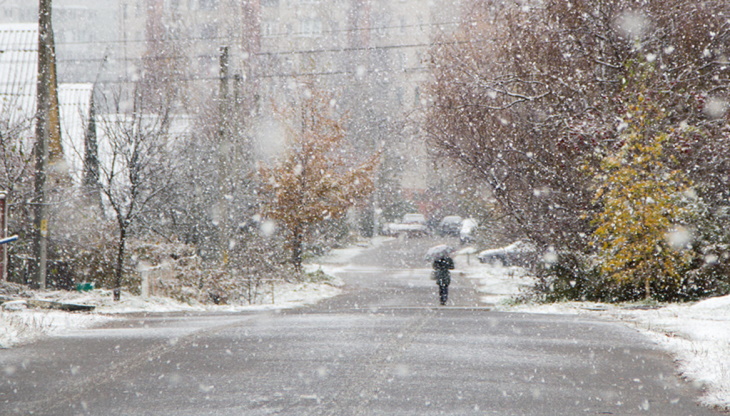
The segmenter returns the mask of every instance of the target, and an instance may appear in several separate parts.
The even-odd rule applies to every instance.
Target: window
[[[278,23],[276,22],[270,21],[266,21],[262,23],[262,35],[266,37],[271,36],[277,35],[278,33]]]
[[[218,28],[216,24],[205,24],[201,27],[200,34],[201,38],[211,40],[217,38],[218,32]]]
[[[375,31],[380,37],[385,36],[387,32],[387,28],[390,24],[389,19],[384,13],[375,13],[374,16],[374,21]]]
[[[202,10],[214,10],[217,8],[218,4],[218,0],[200,0],[199,3],[199,8]]]
[[[302,36],[311,37],[319,35],[322,33],[322,23],[320,19],[304,19],[300,21],[300,35]]]

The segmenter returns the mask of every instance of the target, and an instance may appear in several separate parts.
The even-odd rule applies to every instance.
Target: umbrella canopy
[[[440,257],[450,256],[449,255],[454,252],[454,248],[445,244],[441,244],[436,246],[429,248],[426,254],[425,259],[427,261],[432,261]]]

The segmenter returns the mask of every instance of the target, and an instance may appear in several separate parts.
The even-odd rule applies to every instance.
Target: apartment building
[[[269,132],[274,131],[271,103],[291,100],[303,82],[310,82],[335,94],[342,109],[348,112],[350,119],[349,131],[352,141],[366,150],[387,143],[404,155],[404,165],[422,163],[425,157],[411,139],[418,131],[404,128],[404,120],[421,106],[423,80],[428,76],[424,63],[431,43],[442,31],[449,31],[460,16],[458,0],[70,0],[53,0],[59,78],[63,82],[98,82],[106,89],[147,78],[186,93],[187,104],[210,102],[220,94],[221,58],[222,46],[227,50],[226,73],[231,79],[230,89],[246,89],[238,93],[257,106],[258,126],[254,129],[264,154],[277,148]],[[26,0],[4,0],[0,22],[37,21],[37,3]],[[414,173],[403,180],[422,181],[424,171],[414,165],[405,169]],[[407,187],[420,187],[415,183]]]
[[[403,186],[409,188],[424,188],[428,169],[426,152],[414,139],[419,131],[408,121],[422,106],[422,86],[428,76],[425,61],[432,42],[440,33],[452,30],[460,16],[459,0],[261,0],[261,50],[258,61],[262,95],[280,100],[295,94],[298,82],[311,82],[328,89],[338,96],[339,102],[350,118],[349,133],[354,143],[365,151],[385,145],[389,152],[400,154]]]
[[[118,76],[108,70],[121,57],[116,54],[120,36],[118,21],[118,0],[52,0],[53,12],[54,38],[56,46],[59,82],[88,82],[117,80]],[[1,0],[0,5],[0,23],[38,23],[38,1],[28,0]]]

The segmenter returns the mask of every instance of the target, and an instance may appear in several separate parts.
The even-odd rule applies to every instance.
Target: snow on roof
[[[68,166],[68,172],[77,184],[81,184],[82,177],[85,146],[85,136],[90,114],[91,98],[93,91],[93,83],[77,83],[75,84],[60,84],[58,89],[62,144],[64,152],[64,158]]]
[[[36,109],[36,92],[38,49],[38,23],[0,24],[0,127],[4,123],[30,142],[34,136],[33,126]],[[67,172],[78,184],[82,183],[85,137],[90,111],[93,83],[74,83],[58,85],[58,95],[61,124],[61,138]],[[192,122],[190,116],[180,115],[172,119],[169,133],[171,137],[180,137],[189,133]],[[121,115],[101,116],[102,130],[105,123],[113,122],[120,123],[127,121],[127,116]],[[156,123],[156,116],[150,115],[144,118],[150,123]],[[103,142],[104,131],[96,131]]]
[[[37,73],[38,31],[38,24],[0,24],[0,113],[6,118],[10,126],[16,126],[20,124],[27,125],[30,129],[30,122],[35,112],[35,97]]]
[[[24,137],[34,138],[33,125],[36,108],[36,92],[38,49],[38,23],[25,23],[23,24],[0,24],[0,115],[11,129],[19,130]],[[92,83],[82,84],[59,84],[58,95],[61,124],[61,133],[64,156],[69,169],[69,174],[76,179],[80,180],[83,159],[84,139],[93,89]]]

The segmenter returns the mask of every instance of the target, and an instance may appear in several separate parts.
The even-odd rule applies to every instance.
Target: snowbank
[[[509,301],[533,280],[520,267],[505,267],[482,264],[472,261],[468,266],[464,257],[459,257],[459,263],[469,278],[477,279],[483,302],[493,304],[495,309],[515,312],[561,314],[581,314],[616,320],[636,327],[675,357],[680,374],[700,386],[705,393],[701,400],[705,405],[730,409],[730,296],[719,297],[688,304],[667,304],[655,308],[632,304],[619,305],[584,302],[569,302],[550,304],[516,304]]]
[[[122,314],[144,312],[203,311],[243,311],[294,308],[316,303],[321,300],[335,296],[341,292],[339,280],[334,278],[326,282],[278,283],[274,286],[274,290],[264,290],[259,304],[249,305],[206,305],[198,303],[184,303],[168,298],[150,296],[146,297],[122,293],[121,301],[114,301],[112,291],[99,289],[86,292],[42,291],[33,293],[35,298],[95,306],[95,312],[88,313],[30,309],[25,301],[6,302],[0,310],[0,348],[7,348],[32,341],[44,336],[50,336],[74,329],[85,328],[105,323],[115,319],[122,319]],[[353,247],[334,250],[314,264],[305,265],[305,270],[310,271],[320,270],[331,276],[338,269],[344,266],[355,256],[370,247],[379,245],[388,239],[377,238],[370,242],[363,242]]]
[[[73,292],[51,292],[43,293],[44,298],[65,302],[96,306],[95,312],[68,312],[49,310],[30,309],[23,305],[23,301],[12,302],[5,308],[0,310],[0,348],[7,348],[32,341],[44,336],[50,336],[74,329],[86,328],[108,322],[115,319],[122,319],[122,314],[144,312],[203,311],[231,311],[264,310],[292,308],[315,303],[319,300],[337,295],[341,291],[334,282],[318,283],[277,283],[273,294],[269,293],[268,298],[262,299],[262,304],[246,305],[210,305],[182,303],[168,298],[135,296],[123,292],[120,301],[115,302],[111,291],[99,289],[81,293]]]
[[[621,310],[614,313],[618,318],[635,324],[676,357],[682,375],[699,384],[706,392],[702,399],[706,405],[730,408],[730,295],[709,299],[693,304],[680,305],[672,304],[656,310],[642,311]]]
[[[496,308],[505,307],[513,297],[532,285],[533,279],[524,268],[515,266],[504,266],[500,263],[481,263],[475,255],[477,251],[471,247],[466,247],[455,253],[456,268],[464,273],[466,277],[476,280],[481,301]]]
[[[503,306],[499,309],[537,313],[589,314],[600,317],[618,320],[637,328],[675,357],[679,373],[702,389],[705,393],[700,400],[707,406],[730,409],[730,296],[723,296],[691,304],[670,304],[652,309],[642,309],[632,305],[609,305],[592,303],[570,302],[546,305],[527,305]]]

